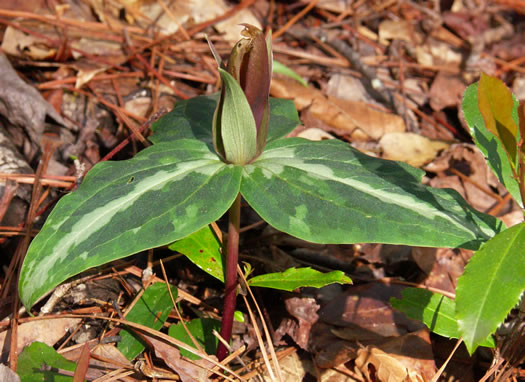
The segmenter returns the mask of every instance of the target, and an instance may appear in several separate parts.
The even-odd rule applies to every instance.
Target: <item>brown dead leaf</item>
[[[395,338],[379,346],[368,346],[363,349],[358,350],[358,356],[355,362],[356,366],[356,370],[366,376],[367,380],[377,380],[381,382],[421,382],[430,380],[435,373],[435,367],[429,335],[427,330],[420,330],[420,331]],[[373,366],[374,373],[370,372],[370,366]]]
[[[298,326],[293,329],[292,333],[289,333],[300,348],[306,349],[310,335],[310,330],[313,324],[317,323],[318,317],[317,312],[320,307],[314,298],[308,297],[293,297],[286,299],[285,304],[287,310],[298,322]]]
[[[398,132],[394,133],[387,133],[380,139],[379,144],[383,152],[383,157],[386,159],[402,161],[407,163],[415,167],[419,167],[430,162],[435,158],[439,151],[446,149],[450,145],[444,142],[431,140],[418,134],[406,132]]]
[[[108,374],[109,372],[118,368],[132,368],[133,366],[123,354],[112,344],[99,344],[99,341],[96,339],[83,343],[88,346],[92,356],[89,362],[89,368],[86,375],[86,379],[91,380],[102,377]],[[83,346],[78,346],[60,351],[61,355],[70,361],[77,362],[82,353]]]
[[[19,57],[29,58],[35,60],[44,60],[51,59],[55,56],[57,51],[56,48],[49,46],[49,42],[45,38],[27,34],[18,29],[8,26],[4,33],[1,48],[6,54]]]
[[[155,355],[160,358],[174,371],[178,374],[183,382],[204,381],[208,381],[208,370],[214,366],[213,364],[203,359],[196,361],[189,361],[181,358],[179,350],[173,345],[156,338],[145,333],[141,333],[142,337],[149,342],[155,351]]]
[[[386,45],[388,45],[388,40],[393,40],[395,39],[404,41],[409,43],[413,46],[421,43],[423,39],[423,36],[415,31],[412,23],[406,20],[399,19],[397,20],[385,20],[380,23],[379,28],[379,40]]]
[[[378,140],[385,134],[391,132],[402,132],[406,130],[402,118],[393,114],[379,111],[364,103],[346,100],[334,97],[327,97],[318,90],[303,86],[296,81],[288,79],[273,78],[271,88],[271,94],[276,97],[292,99],[299,111],[307,108],[312,115],[326,123],[338,134],[350,136],[351,141],[363,141]]]
[[[434,80],[430,89],[429,100],[430,98],[430,105],[433,110],[442,110],[443,108],[460,105],[464,91],[466,87],[465,84],[459,75],[451,74],[440,71]]]
[[[18,325],[17,342],[17,349],[19,354],[25,346],[27,346],[36,341],[42,342],[50,346],[52,346],[65,335],[68,331],[72,329],[80,323],[82,319],[74,318],[52,318],[54,319],[34,320]],[[11,334],[11,330],[0,333],[0,348],[5,350],[0,358],[2,362],[6,362],[8,355],[6,352],[10,349]]]
[[[356,286],[352,286],[346,291],[326,305],[322,307],[318,314],[321,321],[331,324],[335,326],[346,327],[358,326],[363,331],[368,331],[383,337],[396,336],[425,327],[420,322],[408,319],[405,315],[392,309],[389,302],[390,297],[396,297],[400,298],[403,287],[398,285],[387,285],[380,283],[370,283]]]
[[[335,137],[334,136],[319,128],[309,128],[300,132],[297,136],[303,138],[314,141],[319,141],[329,139],[335,139]]]
[[[451,146],[446,150],[435,160],[423,168],[427,171],[433,172],[439,174],[429,182],[432,187],[442,188],[446,187],[455,189],[475,208],[484,212],[488,210],[498,200],[491,196],[492,191],[491,188],[500,189],[502,187],[495,176],[489,168],[482,153],[473,145],[467,144],[456,144]]]
[[[411,253],[413,259],[420,268],[425,272],[427,276],[422,284],[427,287],[435,288],[455,294],[455,288],[457,279],[463,272],[465,264],[472,255],[471,251],[461,249],[435,248],[431,248],[413,247]]]
[[[454,69],[459,70],[462,59],[462,55],[457,49],[453,49],[450,45],[432,38],[428,38],[425,43],[416,47],[416,59],[419,64],[427,66],[445,66],[452,71]]]

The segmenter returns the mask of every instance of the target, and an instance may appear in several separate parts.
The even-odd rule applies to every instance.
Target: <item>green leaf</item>
[[[143,294],[126,316],[126,320],[143,325],[156,330],[161,329],[169,314],[173,307],[173,304],[168,291],[166,284],[162,283],[155,283],[146,289]],[[145,344],[141,337],[132,330],[124,329],[120,330],[121,339],[117,347],[128,360],[132,360],[140,354],[145,349]],[[177,289],[171,286],[171,290],[175,301],[177,297]]]
[[[212,129],[214,136],[214,144],[217,152],[224,150],[224,156],[227,161],[234,164],[245,164],[255,157],[257,150],[257,132],[256,123],[249,103],[242,89],[235,79],[224,69],[218,68],[223,82],[223,88],[221,97],[213,118]]]
[[[465,91],[462,106],[465,119],[475,143],[484,155],[489,166],[501,182],[517,202],[522,205],[518,182],[513,176],[512,169],[505,151],[500,142],[486,127],[478,106],[478,83],[469,86]],[[512,113],[513,120],[517,123],[518,119],[517,113],[518,101],[514,98]]]
[[[390,299],[391,306],[403,312],[410,318],[418,320],[422,322],[433,332],[442,336],[450,338],[460,338],[461,336],[455,316],[455,301],[442,295],[424,289],[414,288],[407,288],[402,291],[402,299],[398,299],[394,297]],[[480,345],[494,348],[495,344],[492,337],[489,337]]]
[[[213,335],[212,330],[220,331],[221,322],[220,321],[208,318],[199,318],[186,323],[186,327],[201,346],[207,354],[215,354],[218,342],[217,338]],[[170,326],[168,334],[172,337],[189,345],[194,347],[193,342],[181,323]],[[197,360],[201,357],[180,348],[180,354],[192,360]]]
[[[60,374],[57,369],[66,370],[74,373],[77,364],[68,360],[61,355],[52,347],[40,342],[35,342],[25,348],[19,356],[18,361],[17,372],[20,377],[22,382],[38,382],[43,381],[66,382],[71,382],[74,377]]]
[[[210,226],[205,227],[189,236],[170,245],[169,249],[183,254],[195,264],[204,271],[223,282],[224,282],[224,268],[223,259],[221,255],[221,244]]]
[[[423,246],[476,248],[502,229],[502,223],[495,218],[479,212],[469,206],[457,192],[447,189],[435,189],[419,184],[423,172],[406,164],[369,157],[361,153],[342,142],[336,140],[312,142],[299,138],[292,138],[272,142],[255,162],[244,167],[241,194],[263,219],[276,228],[302,239],[319,243],[351,243],[374,242]]]
[[[163,116],[152,125],[153,136],[148,139],[154,143],[168,142],[182,139],[196,139],[201,140],[207,143],[212,143],[212,133],[211,129],[214,111],[219,97],[218,93],[208,96],[200,96],[177,102],[173,110]],[[274,98],[270,97],[270,119],[268,137],[268,142],[283,137],[293,130],[300,122],[294,103],[290,100]]]
[[[301,123],[298,116],[297,110],[293,101],[275,98],[270,97],[270,118],[268,135],[267,140],[267,144],[270,142],[284,137],[292,131]]]
[[[323,273],[308,267],[309,268],[290,268],[283,272],[265,274],[254,277],[248,280],[248,284],[252,287],[262,287],[282,290],[291,291],[301,287],[311,287],[320,288],[326,285],[335,283],[346,284],[351,284],[352,280],[341,271],[335,271],[327,273]]]
[[[512,165],[515,169],[517,157],[517,136],[518,130],[517,125],[512,116],[513,111],[515,112],[515,107],[512,94],[503,82],[497,78],[482,73],[478,87],[478,107],[485,123],[485,127],[495,136],[499,138],[505,150],[509,155]]]
[[[296,80],[304,86],[308,86],[307,82],[299,75],[294,71],[285,65],[275,60],[273,62],[273,73],[276,73],[284,75]]]
[[[511,309],[519,302],[520,297],[525,289],[525,263],[523,253],[525,246],[525,222],[510,228],[500,233],[483,245],[481,249],[475,253],[465,268],[464,274],[458,279],[456,291],[456,317],[466,345],[471,354],[479,344],[502,323]]]
[[[204,143],[193,140],[180,140],[166,144],[158,144],[144,150],[132,159],[118,162],[106,162],[96,165],[88,174],[79,189],[61,199],[30,246],[22,267],[19,286],[20,296],[25,306],[29,309],[38,298],[66,279],[87,269],[148,249],[168,244],[187,236],[222,216],[233,202],[240,188],[241,168],[224,164]]]

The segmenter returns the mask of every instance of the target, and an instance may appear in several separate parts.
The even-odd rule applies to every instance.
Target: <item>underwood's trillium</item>
[[[233,47],[226,70],[221,67],[220,59],[212,46],[212,50],[219,65],[219,70],[222,81],[221,95],[214,114],[212,131],[215,150],[226,162],[237,164],[245,164],[250,162],[262,152],[266,143],[269,119],[269,93],[272,71],[271,34],[265,39],[262,31],[250,24],[242,24],[245,28],[242,33],[244,37]]]

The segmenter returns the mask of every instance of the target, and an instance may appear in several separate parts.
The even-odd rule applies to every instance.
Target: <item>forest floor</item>
[[[479,80],[481,72],[501,78],[520,101],[525,99],[525,2],[521,0],[366,1],[324,0],[313,1],[139,0],[0,0],[0,206],[2,254],[0,342],[1,346],[0,381],[16,381],[15,369],[22,381],[49,381],[224,380],[219,368],[213,369],[213,360],[188,361],[158,332],[172,334],[170,327],[199,318],[221,318],[223,285],[182,256],[164,247],[130,256],[82,274],[32,307],[30,316],[20,305],[16,280],[27,248],[58,200],[79,186],[86,173],[100,161],[129,159],[148,145],[152,123],[186,99],[219,91],[221,78],[205,37],[206,34],[224,60],[239,37],[244,22],[272,32],[273,58],[293,70],[304,82],[279,73],[273,75],[270,96],[294,101],[301,123],[289,135],[315,140],[338,139],[368,155],[407,163],[426,171],[422,182],[430,187],[455,189],[474,209],[500,218],[508,227],[523,221],[523,212],[488,167],[482,153],[474,145],[460,108],[465,87]],[[257,273],[277,272],[292,267],[311,267],[324,272],[342,269],[353,281],[352,285],[332,284],[322,288],[302,288],[289,292],[254,287],[254,301],[239,296],[238,308],[247,319],[234,325],[233,347],[238,357],[223,363],[232,380],[341,381],[430,381],[437,376],[445,381],[525,380],[524,361],[525,335],[511,332],[516,347],[505,346],[510,337],[500,336],[494,349],[481,347],[471,356],[458,340],[441,337],[389,305],[407,287],[425,288],[454,298],[456,282],[474,251],[457,248],[430,248],[367,243],[336,245],[313,244],[279,232],[261,220],[249,206],[243,203],[240,262],[249,262]],[[168,282],[178,290],[176,309],[163,289],[149,295],[154,303],[167,300],[166,320],[158,325],[139,315],[134,321],[155,328],[143,335],[134,351],[123,347],[126,314],[154,284]],[[210,338],[212,323],[201,328],[200,339]],[[523,317],[523,312],[513,311],[507,320]],[[259,339],[265,321],[270,335]],[[225,221],[219,220],[218,227],[226,232]]]

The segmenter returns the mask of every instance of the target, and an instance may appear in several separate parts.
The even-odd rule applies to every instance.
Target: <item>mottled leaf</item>
[[[17,372],[22,382],[38,382],[42,381],[69,382],[74,381],[72,376],[77,364],[68,360],[61,355],[52,347],[40,342],[35,342],[25,348],[19,356],[18,361]],[[59,373],[59,370],[67,371],[71,372],[71,376],[64,375],[63,373]]]
[[[183,239],[177,241],[169,246],[169,249],[183,254],[196,265],[204,271],[223,282],[224,282],[224,268],[223,259],[221,255],[221,244],[210,226],[207,226]]]
[[[241,193],[260,216],[275,228],[305,240],[321,243],[350,243],[373,242],[423,246],[476,248],[502,229],[502,223],[493,217],[479,212],[469,206],[456,191],[445,189],[435,189],[419,184],[423,172],[405,164],[369,157],[337,140],[311,142],[299,137],[272,142],[255,162],[244,167]]]
[[[21,298],[26,307],[31,307],[38,298],[66,279],[87,269],[148,249],[168,244],[187,236],[222,216],[232,203],[240,188],[241,169],[224,163],[204,143],[193,140],[180,140],[165,144],[158,144],[144,150],[132,159],[124,161],[99,163],[89,172],[80,188],[61,199],[30,246],[21,271],[19,288]]]
[[[162,283],[155,283],[146,289],[143,294],[125,317],[129,321],[143,325],[153,329],[158,330],[162,327],[173,307],[173,304],[168,290],[166,284]],[[145,349],[145,341],[131,329],[122,329],[120,332],[121,339],[117,347],[128,360],[133,360]],[[171,291],[175,301],[177,297],[177,289],[172,286]]]
[[[283,272],[265,274],[254,277],[248,280],[248,284],[253,287],[255,286],[282,290],[291,291],[301,287],[311,287],[320,288],[326,285],[335,283],[346,284],[351,284],[352,280],[341,271],[336,271],[325,273],[320,272],[311,268],[290,268]]]
[[[214,335],[212,331],[215,330],[219,333],[221,324],[220,321],[208,318],[201,318],[199,319],[195,319],[185,323],[187,328],[189,331],[205,351],[208,354],[215,354],[218,342],[218,339]],[[170,326],[168,334],[172,337],[189,345],[194,347],[193,342],[181,323],[178,323]],[[181,348],[180,349],[180,354],[192,360],[198,360],[200,357]]]
[[[516,113],[516,108],[512,94],[503,82],[497,78],[482,73],[478,87],[478,107],[485,123],[485,127],[502,142],[503,147],[508,154],[514,168],[516,165],[517,154],[518,130],[517,125],[512,116],[513,112]]]
[[[215,110],[219,94],[217,93],[210,96],[200,96],[177,102],[173,110],[162,117],[152,125],[153,136],[149,138],[153,143],[159,143],[172,141],[180,139],[197,139],[212,144],[212,133],[211,129],[214,110]],[[274,98],[270,98],[270,119],[268,135],[268,142],[283,137],[293,130],[300,123],[294,103],[290,100]]]
[[[525,222],[503,231],[487,242],[473,256],[465,268],[464,274],[458,279],[456,291],[456,315],[463,338],[469,352],[473,352],[489,334],[493,333],[504,320],[509,312],[519,301],[520,297],[525,289],[525,263],[524,259],[525,237]]]
[[[450,338],[460,338],[461,336],[455,316],[455,301],[438,293],[433,293],[427,290],[418,288],[407,288],[402,291],[402,299],[391,298],[390,302],[393,307],[405,313],[409,318],[416,319],[424,323],[433,332],[442,336]],[[494,347],[494,340],[489,336],[481,345],[483,346]]]
[[[475,143],[485,156],[488,164],[499,180],[511,194],[516,201],[522,205],[518,182],[513,176],[513,172],[506,153],[498,138],[493,135],[486,127],[478,106],[478,83],[469,86],[465,91],[462,106],[465,119]],[[514,99],[512,114],[513,120],[517,123],[518,119],[517,114],[518,101]]]

